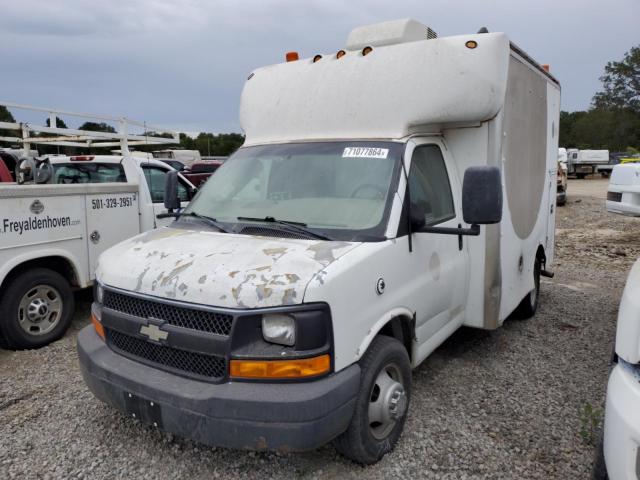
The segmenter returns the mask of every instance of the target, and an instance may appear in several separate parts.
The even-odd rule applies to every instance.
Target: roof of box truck
[[[524,53],[512,46],[504,33],[486,33],[437,38],[431,29],[413,20],[400,20],[358,28],[351,33],[344,50],[260,68],[251,73],[243,90],[240,111],[241,124],[246,134],[245,145],[299,140],[361,138],[401,138],[411,134],[439,131],[443,125],[460,124],[474,124],[493,118],[504,105],[510,52],[512,47],[527,62],[531,61]],[[534,64],[541,74],[554,82],[538,65]]]

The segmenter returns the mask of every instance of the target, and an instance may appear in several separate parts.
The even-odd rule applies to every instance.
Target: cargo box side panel
[[[552,151],[550,143],[557,146],[557,142],[550,142],[549,135],[553,115],[549,112],[547,83],[551,82],[542,72],[514,53],[510,58],[507,91],[503,116],[502,169],[505,186],[504,210],[501,224],[500,255],[502,286],[500,308],[500,323],[506,318],[533,287],[533,270],[538,246],[546,246],[549,223],[549,198],[550,178],[556,169],[550,172],[548,154]]]

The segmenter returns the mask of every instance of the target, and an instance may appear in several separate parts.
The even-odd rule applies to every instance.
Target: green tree
[[[103,122],[99,123],[91,122],[85,122],[78,128],[79,130],[103,132],[116,133],[116,129],[112,126]]]
[[[593,107],[600,109],[629,109],[640,114],[640,45],[630,49],[625,55],[622,61],[618,62],[608,62],[605,68],[605,73],[600,79],[603,84],[603,90],[595,94],[593,101]]]
[[[68,128],[65,122],[61,118],[57,117],[56,118],[56,124],[55,128]],[[50,120],[51,119],[47,118],[45,124],[48,128],[50,125]]]
[[[15,119],[9,110],[4,106],[0,105],[0,122],[15,123]],[[0,136],[14,137],[22,135],[16,130],[0,129]]]

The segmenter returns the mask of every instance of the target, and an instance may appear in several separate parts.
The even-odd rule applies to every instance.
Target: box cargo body
[[[93,305],[97,328],[85,328],[77,342],[84,379],[98,397],[121,410],[142,417],[168,431],[213,445],[260,449],[306,450],[335,439],[338,450],[358,463],[374,463],[391,449],[401,433],[409,404],[411,369],[419,364],[461,325],[494,330],[515,310],[532,317],[537,307],[540,275],[553,260],[560,91],[558,82],[500,32],[436,38],[432,30],[414,21],[406,20],[355,28],[343,50],[257,69],[249,75],[241,97],[240,116],[247,141],[207,182],[185,212],[205,215],[216,222],[197,228],[181,219],[164,231],[139,236],[102,254],[97,275],[106,299]],[[145,356],[148,349],[160,349],[185,359],[197,356],[215,366],[207,375]],[[163,312],[168,308],[189,316],[196,310],[226,321],[209,336]],[[121,302],[146,302],[156,313],[127,316]]]

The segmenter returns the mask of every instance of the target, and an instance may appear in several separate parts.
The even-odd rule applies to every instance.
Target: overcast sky
[[[540,63],[548,63],[562,85],[563,110],[587,109],[607,60],[619,60],[632,46],[640,44],[640,0],[454,0],[107,0],[0,0],[0,100],[85,112],[120,115],[186,131],[239,132],[238,105],[243,83],[253,68],[283,61],[285,51],[298,50],[303,58],[319,52],[334,52],[343,46],[352,27],[388,20],[412,17],[430,26],[441,36],[476,32],[483,25],[491,31],[502,31]],[[15,112],[18,120],[25,118],[22,113]]]

